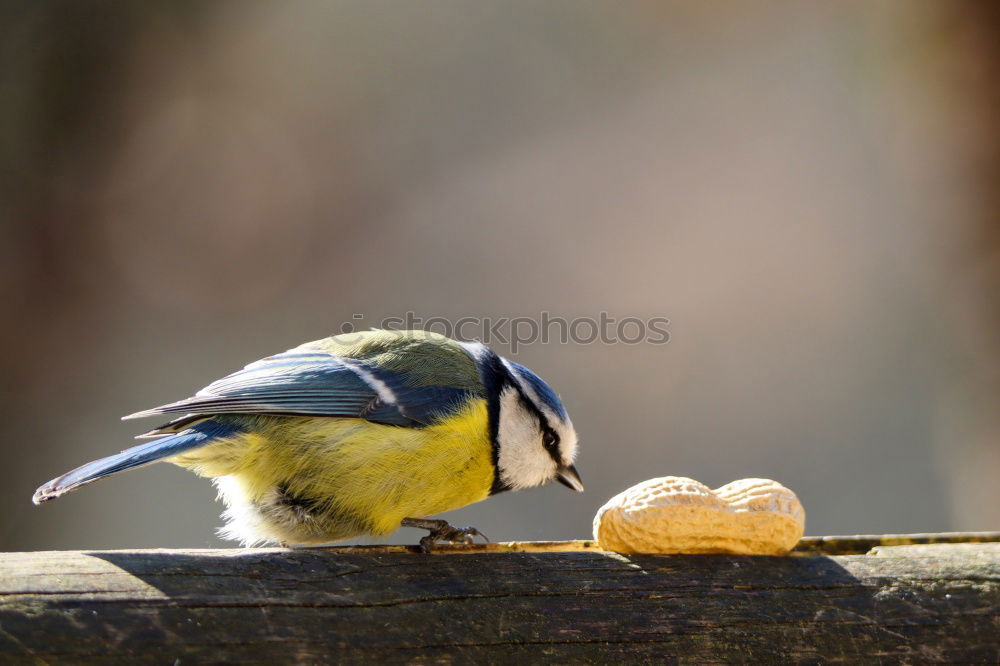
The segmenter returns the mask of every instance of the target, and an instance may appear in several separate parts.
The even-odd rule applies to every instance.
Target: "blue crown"
[[[566,410],[556,393],[539,377],[529,369],[517,363],[508,360],[509,365],[514,368],[521,377],[535,392],[541,401],[546,405],[562,419],[566,419],[568,415]]]

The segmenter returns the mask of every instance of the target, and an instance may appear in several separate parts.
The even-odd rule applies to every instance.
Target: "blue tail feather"
[[[152,463],[211,443],[214,439],[234,434],[238,429],[232,425],[211,420],[195,424],[182,432],[138,445],[114,455],[90,462],[48,482],[37,489],[33,497],[33,503],[38,504],[56,498],[81,486],[111,475]]]

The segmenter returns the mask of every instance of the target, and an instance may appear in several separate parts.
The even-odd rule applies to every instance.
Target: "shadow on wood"
[[[199,663],[203,662],[300,663],[381,661],[419,663],[538,661],[602,663],[617,659],[660,663],[679,658],[686,661],[833,660],[997,661],[1000,656],[1000,543],[880,546],[875,555],[768,557],[704,556],[625,556],[601,552],[580,542],[569,542],[556,552],[516,552],[533,548],[491,547],[515,552],[469,552],[459,555],[422,555],[401,547],[367,548],[9,553],[0,555],[0,661],[15,663]]]

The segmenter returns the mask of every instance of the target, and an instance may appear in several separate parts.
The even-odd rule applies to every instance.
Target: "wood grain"
[[[888,538],[888,544],[857,542],[875,548],[870,554],[779,557],[695,556],[624,556],[600,551],[590,541],[456,547],[426,556],[403,546],[312,549],[73,551],[0,554],[0,663],[30,664],[357,663],[375,661],[394,663],[607,663],[619,659],[642,663],[745,661],[937,662],[1000,662],[1000,544],[998,535],[955,543],[939,534]],[[848,550],[845,537],[837,537],[837,550]]]

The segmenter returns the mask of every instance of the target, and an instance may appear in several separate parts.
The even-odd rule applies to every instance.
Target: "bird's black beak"
[[[578,492],[584,492],[584,486],[574,465],[571,465],[559,468],[557,475],[557,479],[560,483],[569,488]]]

